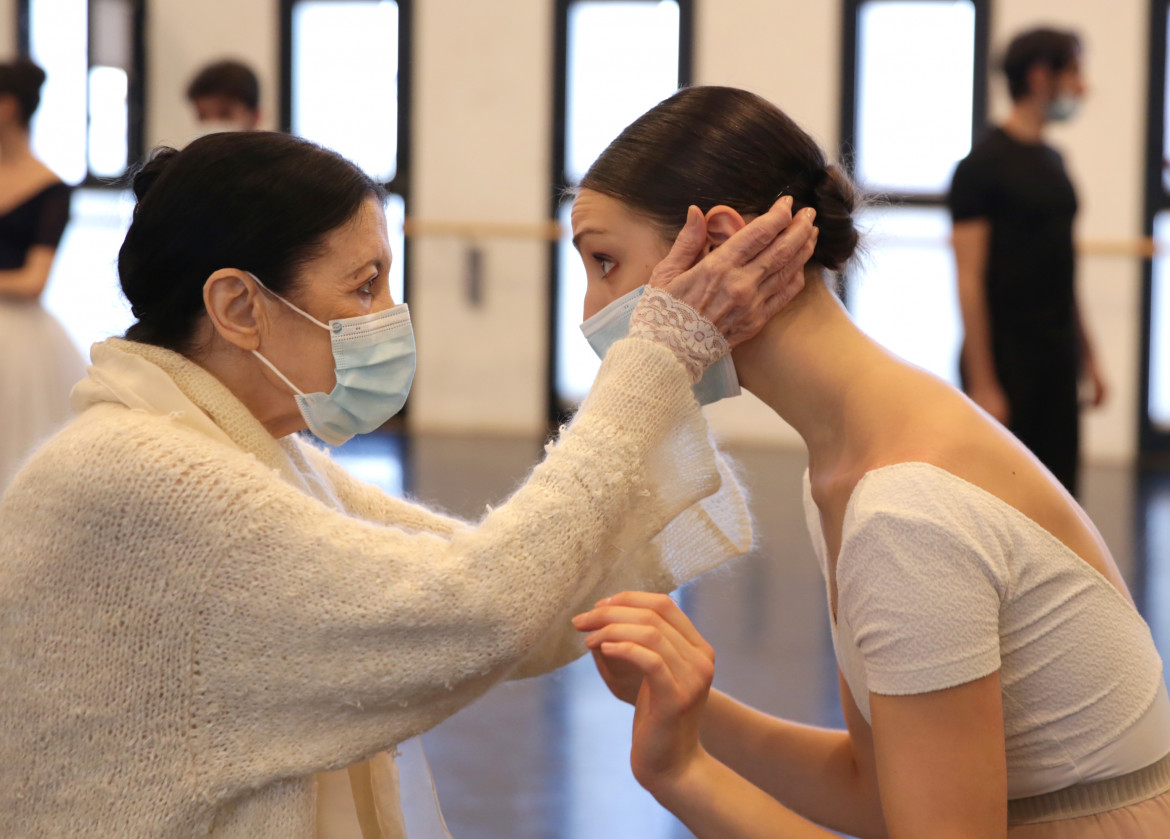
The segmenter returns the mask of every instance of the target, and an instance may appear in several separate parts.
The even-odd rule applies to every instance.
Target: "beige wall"
[[[415,0],[413,215],[426,219],[537,222],[547,216],[552,72],[552,3],[547,0],[511,0],[507,3],[469,3],[464,0]],[[413,241],[411,300],[420,350],[419,373],[410,413],[412,426],[422,430],[476,430],[526,434],[543,428],[547,346],[547,245],[532,241],[484,240],[485,292],[482,306],[472,306],[464,295],[467,242],[432,237]],[[1141,185],[1146,107],[1147,0],[993,0],[994,45],[1021,27],[1045,20],[1079,28],[1085,36],[1093,95],[1079,120],[1053,134],[1080,188],[1080,235],[1089,239],[1125,239],[1141,233]],[[696,82],[746,86],[777,102],[829,148],[836,146],[840,83],[840,3],[832,0],[697,0]],[[276,124],[279,37],[276,0],[202,0],[196,4],[153,0],[149,3],[148,142],[183,142],[195,131],[182,96],[187,79],[203,62],[229,54],[251,61],[260,73],[269,124]],[[1081,294],[1114,391],[1110,405],[1087,420],[1087,453],[1092,460],[1125,461],[1134,457],[1140,326],[1140,263],[1126,258],[1089,257],[1082,260]],[[749,398],[711,408],[713,423],[724,436],[796,445],[791,430]],[[15,43],[15,0],[0,0],[0,47]],[[993,78],[993,111],[1002,113],[1001,79]]]
[[[423,0],[416,5],[413,134],[413,214],[423,219],[532,223],[548,217],[550,197],[552,4],[543,0],[513,0],[507,3],[468,3],[463,0]],[[483,305],[471,306],[465,291],[467,242],[448,238],[414,239],[410,291],[419,351],[417,391],[411,394],[410,421],[415,428],[429,430],[477,430],[532,434],[543,428],[547,344],[548,244],[531,240],[488,239],[479,244],[484,253]]]
[[[17,49],[16,14],[17,0],[0,0],[0,56],[14,56]]]

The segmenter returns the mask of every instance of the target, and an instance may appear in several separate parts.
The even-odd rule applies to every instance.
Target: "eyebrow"
[[[580,249],[579,244],[581,239],[585,236],[595,234],[603,234],[607,232],[603,229],[597,228],[585,228],[574,235],[572,239],[573,246],[579,253]]]
[[[369,268],[374,267],[380,273],[388,267],[388,263],[380,256],[369,259],[359,266],[348,276],[355,277],[361,274]]]

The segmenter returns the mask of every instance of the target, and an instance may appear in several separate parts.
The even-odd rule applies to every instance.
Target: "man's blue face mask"
[[[641,286],[612,302],[580,325],[586,339],[599,358],[603,358],[612,344],[628,335],[631,316],[646,286]],[[725,398],[741,395],[741,391],[732,358],[728,354],[708,368],[693,389],[694,394],[700,405],[708,405]]]
[[[340,445],[356,435],[370,432],[381,426],[402,408],[409,393],[416,367],[415,343],[408,307],[404,304],[364,316],[332,319],[327,326],[268,288],[255,275],[249,274],[258,284],[284,304],[316,325],[329,331],[335,364],[336,385],[330,393],[304,393],[267,359],[257,351],[252,352],[294,391],[297,405],[311,432],[329,445]]]

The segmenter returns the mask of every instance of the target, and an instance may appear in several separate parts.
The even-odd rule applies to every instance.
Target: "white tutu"
[[[71,387],[86,375],[85,363],[61,324],[37,302],[19,302],[0,299],[0,494],[19,466],[37,445],[72,417],[69,401]]]

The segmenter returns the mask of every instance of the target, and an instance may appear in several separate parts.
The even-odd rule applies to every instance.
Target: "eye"
[[[592,258],[598,263],[601,268],[601,277],[604,278],[612,271],[615,266],[615,261],[611,258],[603,254],[593,254]]]
[[[359,293],[372,296],[374,293],[374,287],[377,280],[377,276],[372,277],[358,289]]]

